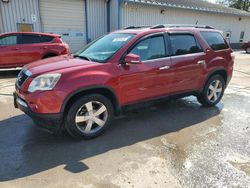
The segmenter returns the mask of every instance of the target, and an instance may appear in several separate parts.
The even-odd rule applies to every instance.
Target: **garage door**
[[[45,0],[40,0],[40,8],[43,31],[46,32],[56,33],[62,35],[63,40],[69,44],[72,52],[75,52],[86,44],[85,27],[85,22],[84,1],[82,0]]]

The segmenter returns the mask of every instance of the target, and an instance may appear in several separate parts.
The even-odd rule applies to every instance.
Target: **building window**
[[[23,32],[33,32],[33,24],[29,24],[17,23],[18,31]]]
[[[243,30],[240,34],[240,41],[238,42],[243,42],[245,33]]]

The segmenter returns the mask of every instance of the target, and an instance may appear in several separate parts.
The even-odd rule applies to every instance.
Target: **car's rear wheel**
[[[101,135],[110,124],[113,118],[113,115],[114,111],[112,103],[105,97],[101,95],[97,94],[93,94],[91,95],[87,95],[80,98],[73,103],[70,107],[66,116],[65,121],[65,127],[67,131],[71,136],[76,137],[87,139],[90,139],[98,136]]]
[[[250,47],[246,48],[246,53],[249,54],[250,54]]]
[[[198,101],[204,106],[213,106],[220,102],[220,101],[223,96],[225,88],[225,81],[222,76],[218,75],[214,75],[208,80],[203,90],[200,95],[197,96]]]

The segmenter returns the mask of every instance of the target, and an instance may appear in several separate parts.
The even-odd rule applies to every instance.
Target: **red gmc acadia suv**
[[[25,66],[17,77],[14,99],[15,106],[27,114],[39,125],[56,133],[65,128],[72,137],[92,138],[101,134],[111,123],[113,117],[121,112],[126,107],[136,104],[155,100],[163,97],[195,95],[200,103],[205,106],[215,106],[221,99],[225,89],[232,76],[234,60],[233,52],[220,32],[209,26],[173,25],[158,25],[146,28],[133,27],[108,34],[94,41],[73,56],[61,56],[39,61]]]
[[[54,56],[68,54],[70,53],[69,46],[63,42],[60,35],[44,33],[26,32],[18,32],[16,33],[10,33],[0,34],[0,68],[12,68],[21,67],[24,65],[32,62],[38,60]]]

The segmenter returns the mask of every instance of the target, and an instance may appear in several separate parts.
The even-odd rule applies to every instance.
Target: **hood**
[[[86,67],[98,65],[99,63],[92,62],[85,60],[77,58],[73,58],[73,56],[63,55],[64,56],[59,56],[51,58],[40,60],[29,64],[24,67],[32,73],[32,75],[38,75],[50,72],[63,70],[69,68],[86,66]]]

